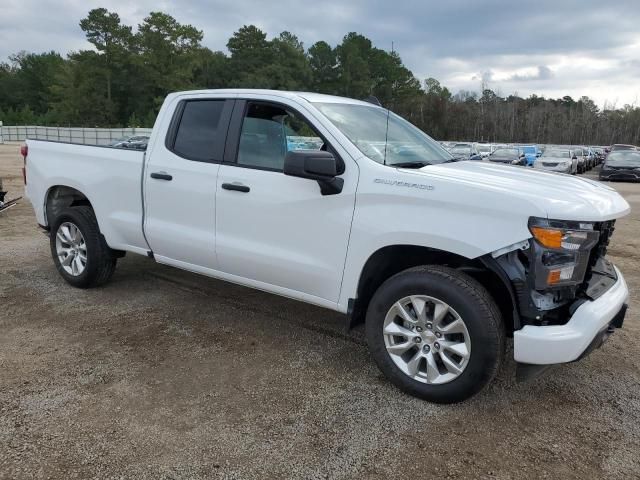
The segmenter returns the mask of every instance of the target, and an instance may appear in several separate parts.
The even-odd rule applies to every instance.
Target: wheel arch
[[[100,220],[96,214],[94,206],[88,196],[76,188],[64,185],[56,185],[49,188],[45,194],[44,215],[47,223],[45,227],[49,231],[55,219],[65,208],[81,206],[87,206],[93,211],[96,223],[98,224],[99,233],[103,240],[107,243],[100,224]],[[116,258],[121,258],[125,256],[125,252],[121,250],[110,249],[111,255]]]
[[[89,197],[76,188],[65,185],[54,185],[49,188],[45,194],[44,209],[44,216],[47,223],[46,227],[50,228],[55,217],[64,209],[70,207],[83,205],[88,206],[95,211]]]
[[[383,282],[392,276],[407,269],[423,265],[438,265],[447,266],[463,272],[475,279],[487,290],[496,302],[501,312],[508,335],[512,335],[513,331],[519,324],[519,319],[516,298],[510,281],[490,254],[472,259],[450,252],[428,247],[406,244],[398,244],[382,247],[370,255],[361,271],[357,287],[355,298],[349,299],[348,316],[348,327],[351,328],[364,322],[368,305],[373,295]]]

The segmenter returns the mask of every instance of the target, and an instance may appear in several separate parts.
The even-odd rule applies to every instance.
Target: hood
[[[510,163],[515,160],[519,160],[519,158],[517,157],[488,157],[488,161],[493,162]]]
[[[629,213],[630,208],[625,199],[612,188],[599,182],[580,177],[486,162],[461,161],[455,163],[427,166],[413,172],[436,179],[446,180],[493,191],[504,196],[506,203],[511,198],[516,197],[532,205],[531,215],[536,215],[542,210],[546,212],[548,218],[562,220],[591,221],[604,221],[621,217]]]

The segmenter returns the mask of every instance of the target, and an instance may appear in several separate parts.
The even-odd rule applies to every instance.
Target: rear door
[[[357,166],[321,126],[313,125],[305,116],[304,106],[283,104],[267,96],[264,100],[238,100],[234,111],[224,163],[219,169],[217,194],[216,248],[219,268],[222,272],[244,279],[244,283],[319,304],[338,301],[354,207],[358,172]],[[318,182],[311,180],[283,175],[284,157],[287,151],[298,149],[327,149],[343,160],[344,167],[340,176],[345,180],[342,193],[322,196]]]
[[[175,110],[167,130],[166,138],[157,140],[149,156],[144,174],[145,218],[145,235],[157,261],[193,270],[216,269],[215,243],[216,183],[219,167],[223,157],[225,140],[234,101],[223,96],[214,94],[204,96],[180,97],[176,99]]]

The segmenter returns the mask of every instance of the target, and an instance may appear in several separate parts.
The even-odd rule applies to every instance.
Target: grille
[[[595,224],[594,228],[601,233],[597,245],[590,251],[589,261],[584,278],[583,289],[586,290],[588,282],[591,280],[593,267],[595,266],[599,259],[605,256],[613,233],[615,229],[615,220],[603,222]]]
[[[555,167],[559,164],[557,163],[547,162],[543,162],[543,166],[550,167]]]
[[[596,229],[600,231],[600,237],[598,242],[591,252],[590,259],[590,268],[597,262],[598,258],[603,257],[606,255],[607,248],[610,242],[610,240],[615,229],[615,220],[603,222],[596,224]]]

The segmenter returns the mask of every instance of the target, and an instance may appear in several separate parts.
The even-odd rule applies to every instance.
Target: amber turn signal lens
[[[537,241],[545,247],[550,248],[555,248],[557,249],[562,247],[562,241],[563,235],[562,231],[558,230],[539,227],[531,227],[531,231]]]
[[[548,285],[552,285],[558,283],[560,280],[561,275],[561,271],[559,270],[552,270],[554,271],[550,271],[548,275],[547,282]]]

